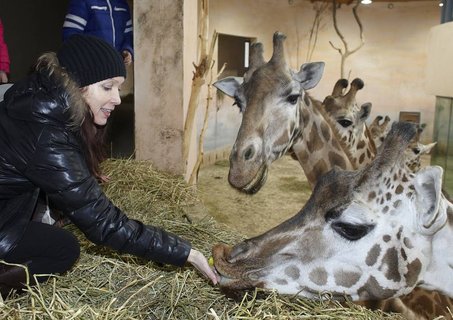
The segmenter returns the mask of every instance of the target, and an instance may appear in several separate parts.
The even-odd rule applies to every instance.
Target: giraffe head
[[[370,133],[376,147],[380,146],[384,140],[389,130],[390,117],[389,116],[385,116],[385,117],[378,115],[373,121],[370,125],[369,128]]]
[[[350,151],[353,156],[352,160],[357,168],[362,167],[373,159],[376,153],[376,149],[367,129],[366,123],[371,111],[371,103],[365,103],[359,107],[355,99],[357,92],[364,87],[364,83],[359,77],[353,80],[347,93],[343,94],[343,90],[348,87],[348,80],[344,79],[338,80],[335,85],[332,94],[326,97],[323,102],[322,106],[326,112],[333,120],[341,138]]]
[[[364,82],[359,78],[357,78],[352,81],[349,91],[344,95],[342,91],[348,87],[348,79],[341,79],[336,82],[332,94],[328,96],[324,99],[323,106],[328,114],[335,118],[341,133],[342,139],[352,139],[353,131],[364,125],[366,120],[369,116],[371,111],[371,103],[366,103],[359,107],[355,99],[357,92],[364,87]]]
[[[285,35],[276,31],[273,38],[273,54],[270,60],[266,63],[263,58],[263,46],[259,43],[252,45],[250,52],[250,67],[243,79],[230,77],[217,81],[214,85],[220,90],[233,98],[243,114],[241,125],[234,145],[230,155],[230,162],[229,181],[231,185],[241,191],[248,193],[256,193],[265,182],[269,165],[284,154],[291,146],[300,133],[300,107],[311,102],[304,91],[312,88],[319,82],[325,64],[320,62],[303,64],[298,72],[290,69],[285,60],[284,43]]]
[[[434,147],[438,143],[423,144],[418,141],[418,138],[423,131],[425,127],[422,123],[422,125],[416,125],[417,130],[417,134],[412,140],[409,145],[404,152],[405,156],[405,161],[406,165],[412,172],[416,172],[420,170],[421,166],[421,156],[425,154],[429,154]],[[387,116],[383,117],[378,115],[371,124],[369,130],[374,141],[377,147],[380,147],[386,136],[389,130],[388,125],[391,119]]]
[[[224,244],[215,245],[212,251],[216,268],[221,277],[220,285],[226,288],[237,289],[260,287],[275,289],[281,293],[296,294],[310,298],[319,298],[319,292],[329,291],[335,299],[342,299],[346,296],[353,300],[369,300],[390,298],[410,292],[415,286],[424,283],[426,271],[432,261],[433,237],[444,227],[447,217],[444,200],[441,196],[442,169],[438,167],[427,167],[414,175],[405,169],[403,153],[416,131],[410,123],[397,123],[392,128],[376,158],[363,169],[355,171],[332,170],[319,180],[309,200],[299,213],[280,225],[257,237],[243,241],[232,248]]]
[[[405,151],[406,160],[406,164],[408,167],[412,172],[416,172],[420,170],[421,166],[421,156],[424,154],[429,154],[434,147],[437,143],[438,142],[434,142],[429,144],[423,144],[417,141],[413,141]]]

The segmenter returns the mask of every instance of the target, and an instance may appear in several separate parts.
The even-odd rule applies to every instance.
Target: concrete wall
[[[347,59],[345,70],[351,80],[356,77],[363,78],[366,87],[357,94],[358,103],[372,102],[373,106],[370,121],[378,114],[387,114],[394,120],[398,119],[399,111],[421,111],[421,122],[428,124],[421,138],[423,142],[431,141],[435,101],[433,94],[427,90],[426,68],[427,64],[428,40],[431,28],[439,24],[440,18],[440,10],[436,1],[414,1],[399,3],[376,2],[368,6],[360,5],[358,12],[364,28],[365,44],[360,50]],[[255,37],[265,46],[265,58],[269,59],[272,53],[272,35],[277,30],[287,34],[288,61],[294,70],[306,61],[309,33],[314,17],[313,4],[308,1],[298,0],[285,1],[277,0],[217,0],[210,2],[211,9],[210,22],[211,29],[222,33],[246,37]],[[333,27],[331,9],[323,19],[312,61],[326,61],[325,73],[319,85],[310,92],[315,98],[322,99],[331,92],[334,84],[340,77],[340,54],[330,46],[329,41],[340,47],[342,44]],[[241,119],[237,107],[231,107],[233,100],[226,97],[224,102],[218,102],[218,110],[211,113],[206,145],[224,148],[220,143],[212,143],[213,140],[233,144]],[[351,50],[359,44],[359,33],[357,25],[352,15],[352,7],[343,5],[337,12],[338,24]]]
[[[151,160],[158,169],[180,174],[183,172],[184,166],[182,159],[182,138],[184,117],[190,89],[189,66],[195,59],[197,36],[197,0],[178,0],[172,1],[144,0],[134,2],[134,15],[135,77],[134,89],[135,93],[135,130],[136,158],[142,160]]]
[[[453,22],[442,24],[431,28],[429,35],[428,47],[429,47],[427,66],[427,86],[428,92],[436,96],[449,97],[453,97],[453,45],[452,41],[453,37]]]

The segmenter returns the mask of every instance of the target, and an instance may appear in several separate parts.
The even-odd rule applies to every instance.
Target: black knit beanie
[[[64,42],[62,46],[57,53],[57,57],[62,67],[64,67],[71,76],[79,85],[79,87],[83,87],[111,78],[119,76],[126,77],[126,69],[122,57],[116,49],[108,43],[101,39],[88,35],[77,34],[72,36]]]

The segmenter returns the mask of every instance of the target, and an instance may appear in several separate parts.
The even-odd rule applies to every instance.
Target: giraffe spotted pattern
[[[323,299],[322,292],[330,292],[334,299],[342,300],[346,297],[355,301],[376,300],[375,307],[399,311],[411,319],[423,319],[431,309],[429,316],[446,314],[447,309],[441,308],[442,303],[449,304],[453,295],[453,260],[444,252],[453,239],[453,206],[441,193],[442,171],[441,167],[427,167],[414,174],[406,168],[403,152],[415,133],[414,127],[407,123],[398,123],[393,126],[376,158],[363,169],[352,171],[334,170],[321,177],[307,203],[298,214],[260,236],[246,240],[232,247],[222,244],[212,247],[215,267],[221,276],[220,285],[227,288],[242,289],[257,286],[274,289],[282,293],[295,294],[314,299]],[[420,308],[406,309],[404,303],[417,303],[426,307],[422,312]],[[426,291],[422,288],[434,289],[440,292]],[[399,299],[388,299],[412,293]]]

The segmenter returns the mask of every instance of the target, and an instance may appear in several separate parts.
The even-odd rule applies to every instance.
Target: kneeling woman
[[[121,252],[132,254],[157,262],[181,266],[188,261],[216,284],[216,277],[209,266],[206,259],[199,251],[192,249],[190,243],[161,229],[130,219],[106,197],[97,181],[101,175],[99,166],[103,158],[101,133],[111,113],[120,102],[119,89],[125,78],[126,72],[122,58],[114,48],[102,40],[86,35],[75,35],[67,40],[56,54],[46,54],[39,59],[35,72],[9,89],[0,105],[0,258],[6,262],[26,265],[30,275],[62,273],[71,268],[79,257],[80,249],[78,241],[69,231],[51,225],[30,221],[40,192],[44,192],[54,207],[58,209],[94,243],[107,246]],[[27,274],[23,268],[0,264],[0,292],[5,297],[12,289],[21,290]]]

